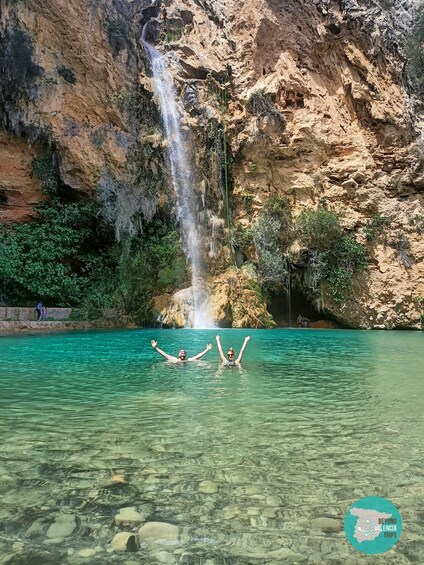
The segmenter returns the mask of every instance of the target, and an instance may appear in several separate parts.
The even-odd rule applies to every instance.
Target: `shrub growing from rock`
[[[323,282],[327,283],[335,302],[343,302],[348,298],[352,291],[353,280],[354,276],[365,270],[368,262],[365,248],[351,235],[342,230],[338,214],[322,208],[313,211],[306,211],[301,213],[296,222],[296,232],[299,242],[308,249],[306,266],[304,270],[303,285],[307,293],[312,299],[316,298]]]

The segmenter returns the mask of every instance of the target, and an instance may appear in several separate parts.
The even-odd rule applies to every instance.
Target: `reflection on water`
[[[190,356],[215,339],[212,331],[164,331],[152,330],[55,334],[0,338],[0,430],[3,438],[0,447],[0,562],[26,564],[87,563],[90,557],[97,563],[130,563],[128,553],[112,552],[111,539],[120,531],[136,532],[146,522],[166,522],[178,526],[178,542],[144,543],[131,557],[141,563],[227,564],[302,563],[424,563],[424,554],[419,540],[424,539],[422,470],[424,461],[422,441],[423,427],[422,335],[417,333],[292,330],[252,331],[242,367],[222,367],[215,348],[200,361],[182,365],[166,363],[148,344],[153,337],[169,354],[186,347]],[[380,557],[361,555],[348,545],[340,524],[352,501],[367,495],[385,496],[398,506],[404,521],[403,537],[393,550]],[[246,333],[240,330],[220,330],[224,346],[239,348]],[[139,519],[116,526],[114,518],[124,507],[135,507]],[[336,519],[333,532],[312,528],[311,521],[319,517]]]

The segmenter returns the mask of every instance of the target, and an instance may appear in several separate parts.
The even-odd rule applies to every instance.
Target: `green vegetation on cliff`
[[[262,212],[257,222],[251,229],[251,233],[258,257],[258,268],[264,288],[274,291],[282,290],[286,286],[289,269],[289,261],[288,256],[285,252],[293,237],[291,212],[289,204],[286,199],[277,197],[271,197],[265,204]]]
[[[123,313],[132,315],[139,321],[150,319],[153,295],[171,291],[183,285],[187,278],[185,261],[176,224],[165,214],[157,215],[141,235],[128,236],[119,243],[114,240],[113,228],[100,219],[98,205],[93,201],[66,203],[55,199],[36,207],[37,217],[35,221],[0,228],[0,301],[9,304],[20,304],[41,299],[47,303],[59,306],[82,306],[88,309],[108,307],[114,307]]]
[[[354,237],[343,230],[340,224],[340,220],[336,213],[320,208],[314,211],[303,211],[297,219],[296,227],[297,237],[301,245],[308,249],[307,257],[303,280],[304,289],[313,298],[318,294],[321,283],[325,282],[331,291],[332,297],[336,302],[342,302],[348,299],[352,291],[353,277],[366,269],[367,263],[367,254],[365,249]]]
[[[257,221],[244,237],[237,236],[237,242],[241,250],[247,250],[250,241],[254,244],[257,258],[256,264],[260,282],[266,290],[278,292],[287,288],[289,273],[292,273],[294,283],[312,300],[317,303],[325,286],[335,302],[342,302],[348,299],[352,292],[354,277],[366,269],[367,263],[366,249],[351,235],[343,230],[338,214],[322,208],[302,212],[293,222],[289,204],[285,198],[272,197],[266,203]],[[291,245],[295,239],[300,244],[302,251],[300,255],[292,250]],[[297,268],[292,269],[293,262]]]
[[[183,286],[187,279],[185,258],[181,246],[179,231],[176,223],[172,221],[170,217],[158,215],[146,228],[143,233],[135,237],[129,237],[115,246],[116,265],[114,298],[115,304],[120,305],[125,312],[132,314],[137,321],[151,320],[152,299],[156,295],[172,291]]]
[[[44,193],[49,199],[35,207],[36,220],[0,227],[0,302],[8,304],[22,304],[41,299],[48,304],[60,306],[81,306],[96,317],[104,307],[113,307],[122,313],[131,315],[138,321],[151,320],[152,296],[183,286],[187,279],[186,267],[178,227],[170,211],[163,208],[157,212],[154,196],[149,200],[149,194],[137,184],[119,183],[109,176],[102,180],[97,200],[78,200],[78,194],[61,182],[54,154],[46,150],[33,160],[33,172],[41,180]]]
[[[61,306],[79,304],[86,293],[94,273],[93,266],[98,265],[104,244],[103,235],[95,224],[95,216],[92,204],[88,202],[66,203],[55,200],[37,206],[37,220],[32,222],[17,224],[11,228],[2,227],[0,233],[0,299],[7,303],[21,303],[28,300],[42,298]],[[101,270],[107,267],[102,263]]]

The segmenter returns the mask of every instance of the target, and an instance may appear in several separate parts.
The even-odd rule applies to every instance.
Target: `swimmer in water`
[[[216,338],[217,345],[220,357],[224,365],[230,366],[239,365],[241,364],[242,357],[246,346],[248,341],[250,340],[250,336],[247,336],[244,341],[237,359],[235,357],[235,353],[234,348],[230,347],[227,354],[227,358],[225,357],[223,352],[219,335],[217,335]]]
[[[157,341],[151,339],[151,344],[154,349],[168,360],[174,363],[180,362],[193,361],[199,359],[208,352],[212,348],[212,344],[208,344],[205,350],[196,355],[197,356],[187,358],[187,354],[185,350],[180,350],[178,356],[178,357],[173,356],[169,355],[165,352],[157,347]]]

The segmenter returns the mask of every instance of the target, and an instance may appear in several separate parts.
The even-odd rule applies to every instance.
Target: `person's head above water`
[[[185,350],[180,350],[178,356],[181,361],[185,361],[187,358],[187,354]]]
[[[230,347],[227,353],[227,355],[230,360],[234,360],[235,356],[235,352],[234,348]]]

